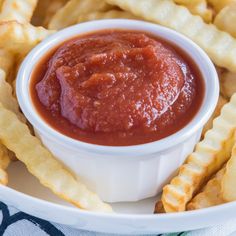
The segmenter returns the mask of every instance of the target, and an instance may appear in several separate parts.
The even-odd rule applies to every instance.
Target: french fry
[[[0,17],[0,21],[8,21],[15,20],[21,23],[25,23],[30,22],[32,16],[38,0],[4,0],[2,4]]]
[[[10,60],[12,55],[3,50],[0,50],[0,101],[1,103],[1,101],[14,112],[20,113],[19,110],[18,104],[15,98],[13,98],[12,93],[12,89],[10,85],[5,81],[6,77],[6,72],[3,70],[1,68],[5,68],[6,71],[8,71],[10,66],[11,68],[12,66]],[[10,154],[6,147],[0,143],[0,183],[6,185],[8,181],[8,176],[5,170],[8,166],[10,162]],[[19,115],[23,121],[23,113]]]
[[[12,88],[6,81],[6,77],[5,73],[1,68],[0,71],[0,101],[4,106],[5,107],[15,113],[21,121],[26,122],[26,121],[22,113],[20,112],[18,103],[15,97],[14,98],[12,92]]]
[[[184,211],[186,208],[186,204],[191,200],[193,195],[201,188],[202,184],[210,178],[210,176],[219,170],[224,163],[230,158],[232,148],[234,144],[234,133],[236,129],[236,93],[231,98],[230,102],[224,105],[221,111],[221,115],[214,120],[212,129],[207,132],[203,140],[197,144],[195,151],[189,155],[184,165],[180,167],[178,175],[172,179],[171,183],[167,185],[163,188],[162,201],[166,212],[175,212]]]
[[[103,12],[95,12],[88,14],[83,14],[78,17],[77,22],[78,23],[89,21],[101,19],[112,19],[116,18],[131,19],[137,19],[139,18],[135,16],[128,12],[123,11],[119,10],[109,10],[111,11]]]
[[[206,1],[201,1],[199,4],[187,6],[190,11],[191,12],[195,15],[197,15],[201,16],[203,20],[207,23],[211,23],[213,19],[213,12],[212,10],[208,8]]]
[[[35,27],[29,24],[21,24],[15,21],[9,21],[7,22],[1,22],[0,25],[0,48],[3,48],[13,53],[17,53],[21,55],[24,55],[29,51],[36,45],[45,38],[54,32],[55,31],[50,31],[45,29],[42,27]]]
[[[7,149],[4,145],[0,144],[0,168],[5,170],[8,166],[10,161],[8,154],[8,150]]]
[[[74,178],[72,174],[65,169],[53,156],[47,149],[43,147],[40,141],[36,137],[31,135],[28,127],[19,120],[15,114],[5,108],[0,103],[0,139],[5,146],[16,154],[17,158],[25,164],[31,174],[37,177],[43,185],[51,189],[55,194],[64,199],[83,209],[104,212],[111,212],[112,210],[110,206],[102,202],[97,195],[91,192],[81,183]]]
[[[52,16],[54,16],[58,10],[64,6],[68,1],[69,0],[53,0],[50,4],[48,8],[47,9],[44,20],[43,25],[48,26],[48,25],[52,18]]]
[[[11,53],[3,49],[0,49],[0,68],[5,71],[7,78],[8,76],[11,72],[15,61],[14,55]]]
[[[0,184],[5,185],[7,185],[8,181],[8,176],[5,170],[6,170],[10,162],[9,152],[5,146],[0,143]],[[4,73],[1,69],[0,72],[0,82],[2,79],[4,75]],[[0,100],[1,100],[3,96],[4,101],[5,100],[7,99],[1,94],[1,85],[0,86]],[[6,96],[6,93],[5,94]],[[1,84],[1,82],[0,83]]]
[[[236,3],[235,1],[230,4],[226,6],[217,14],[215,18],[214,23],[220,30],[223,30],[229,33],[234,37],[236,38],[236,23],[235,25],[236,19]]]
[[[187,210],[193,210],[205,208],[217,205],[222,204],[225,202],[222,197],[221,186],[222,179],[225,172],[225,167],[224,167],[219,171],[218,171],[216,175],[211,178],[201,192],[196,195],[190,202],[187,206]]]
[[[5,170],[4,170],[0,168],[0,184],[5,185],[7,185],[8,181],[8,176]]]
[[[24,116],[20,111],[18,103],[16,99],[13,95],[12,87],[11,86],[6,80],[6,73],[0,68],[0,102],[8,109],[15,113],[22,122],[26,123],[26,120]],[[0,152],[0,155],[7,152],[7,155],[4,155],[4,159],[8,158],[10,163],[10,160],[16,160],[15,155],[0,144],[0,149],[6,149],[6,151]],[[1,156],[0,158],[0,163],[1,161]],[[0,166],[1,168],[1,163]]]
[[[179,32],[184,34],[198,44],[201,48],[205,50],[206,52],[216,65],[223,67],[236,72],[236,40],[229,34],[219,30],[213,25],[204,23],[201,17],[192,15],[187,8],[182,6],[176,5],[173,1],[153,0],[145,1],[147,0],[107,0],[108,3],[113,4],[118,6],[124,10],[129,11],[133,14],[137,16],[145,19],[165,26],[173,29]]]
[[[206,0],[174,0],[175,3],[180,4],[188,8],[192,14],[196,15],[200,15],[203,19],[204,21],[208,23],[212,22],[213,15],[213,11],[212,10],[208,8]]]
[[[227,71],[225,71],[221,73],[219,77],[220,79],[221,92],[225,97],[230,98],[236,91],[236,85],[235,81],[236,77],[236,73],[231,72]]]
[[[58,30],[68,26],[71,25],[75,24],[77,20],[79,15],[84,14],[88,14],[95,11],[106,11],[111,9],[112,7],[105,2],[105,0],[70,0],[69,2],[54,15],[49,23],[49,29],[51,29]]]
[[[227,164],[226,165],[226,169],[221,183],[222,195],[223,199],[227,202],[234,201],[236,200],[236,190],[235,186],[236,174],[236,142],[234,146],[234,148],[233,146],[231,157]],[[236,112],[234,109],[234,117],[236,113]]]
[[[220,95],[220,97],[219,97],[217,105],[214,112],[211,117],[205,125],[202,132],[202,138],[203,138],[206,132],[212,128],[213,124],[213,120],[218,116],[219,116],[222,108],[227,102],[227,101],[224,97]]]
[[[7,185],[8,181],[8,176],[6,172],[7,171],[5,171],[8,166],[10,162],[10,159],[8,155],[8,151],[7,148],[0,143],[0,184],[5,185]]]

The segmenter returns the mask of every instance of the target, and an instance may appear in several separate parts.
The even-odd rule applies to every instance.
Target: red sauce
[[[181,50],[168,42],[143,32],[119,30],[111,30],[107,31],[101,31],[73,38],[56,47],[50,52],[37,64],[32,76],[30,89],[33,102],[40,116],[52,127],[62,133],[73,138],[89,143],[118,146],[135,145],[155,141],[175,133],[191,121],[200,108],[204,95],[204,85],[201,73],[190,57]]]

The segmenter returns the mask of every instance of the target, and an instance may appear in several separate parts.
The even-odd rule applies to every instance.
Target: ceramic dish
[[[210,117],[214,110],[217,102],[219,91],[219,87],[217,74],[214,65],[204,51],[190,40],[182,35],[174,31],[164,27],[142,21],[126,20],[115,19],[117,20],[103,20],[88,22],[69,27],[56,33],[39,44],[27,55],[21,66],[17,79],[17,96],[21,108],[30,123],[34,126],[35,132],[41,139],[45,146],[62,162],[82,179],[92,191],[96,192],[105,202],[137,201],[154,196],[162,190],[163,185],[167,183],[173,175],[178,167],[183,163],[186,157],[192,152],[195,145],[199,139],[204,125]],[[120,147],[101,146],[87,143],[72,139],[56,131],[52,128],[41,118],[33,104],[30,94],[29,89],[30,80],[32,76],[32,72],[35,66],[46,53],[59,44],[73,37],[100,30],[107,30],[109,29],[117,29],[134,30],[148,33],[161,38],[177,46],[188,54],[196,64],[201,72],[205,86],[205,96],[200,109],[195,116],[187,125],[177,132],[163,139],[146,144]]]

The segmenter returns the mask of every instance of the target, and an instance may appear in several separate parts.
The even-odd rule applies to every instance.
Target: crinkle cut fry
[[[5,146],[0,143],[0,184],[6,185],[8,181],[8,176],[5,170],[6,170],[10,162],[9,152]],[[5,79],[5,74],[0,68],[0,82],[1,80],[1,79]],[[0,93],[0,102],[2,100],[1,95]],[[1,81],[0,83],[0,91],[1,93]],[[10,94],[3,94],[7,96]],[[10,90],[6,91],[9,92],[9,91]]]
[[[208,5],[206,1],[207,0],[199,0],[195,1],[191,0],[174,0],[175,3],[178,4],[182,5],[188,8],[193,15],[197,15],[201,16],[204,20],[204,21],[208,23],[212,21],[213,15],[213,10],[209,8],[208,9]]]
[[[38,0],[4,0],[2,4],[0,16],[0,21],[6,21],[15,20],[21,23],[25,23],[30,22],[32,16]]]
[[[5,146],[16,154],[17,158],[25,164],[31,174],[37,177],[43,185],[49,188],[57,195],[83,209],[104,212],[111,212],[112,210],[110,206],[102,202],[97,195],[91,192],[81,183],[74,178],[72,174],[63,167],[53,156],[47,149],[43,147],[40,141],[36,137],[31,135],[28,127],[18,119],[14,113],[4,108],[0,103],[0,139]]]
[[[219,117],[222,107],[229,101],[227,100],[221,95],[220,94],[217,105],[214,112],[206,124],[204,125],[203,130],[201,136],[203,139],[205,134],[209,129],[211,129],[213,125],[213,121],[218,115]]]
[[[6,73],[6,77],[9,78],[9,76],[12,72],[13,67],[15,62],[14,54],[7,51],[1,48],[0,49],[0,68]]]
[[[221,184],[225,171],[225,166],[219,171],[218,171],[216,175],[212,177],[204,187],[201,192],[196,195],[188,204],[187,206],[187,210],[193,210],[205,208],[221,204],[222,204],[226,201],[223,200],[221,188]]]
[[[175,30],[185,35],[191,39],[201,47],[206,52],[216,65],[227,68],[231,71],[236,71],[236,40],[229,34],[219,30],[213,25],[204,23],[201,17],[196,15],[192,15],[189,10],[185,7],[177,5],[171,0],[167,1],[159,0],[138,0],[140,1],[132,0],[107,0],[108,3],[113,4],[118,6],[124,10],[129,11],[133,14],[140,17],[153,22],[157,23]]]
[[[35,27],[29,24],[23,24],[19,23],[16,21],[9,21],[5,22],[1,22],[0,25],[0,48],[3,48],[15,54],[24,55],[40,42],[54,32],[43,28],[44,27]]]
[[[216,16],[214,20],[214,24],[221,30],[228,32],[230,34],[235,38],[236,38],[236,23],[235,25],[236,19],[236,2],[234,1],[232,1],[232,3],[224,7]]]
[[[162,201],[166,212],[177,212],[186,210],[186,205],[192,198],[202,185],[205,182],[209,179],[211,175],[218,171],[221,167],[230,157],[232,148],[235,141],[234,133],[236,129],[236,94],[234,94],[229,102],[222,108],[221,115],[214,120],[212,129],[207,132],[203,140],[197,144],[195,151],[188,157],[185,164],[180,167],[178,175],[172,179],[171,183],[163,188]]]
[[[87,14],[82,14],[78,17],[77,22],[78,23],[94,20],[103,19],[113,19],[117,18],[130,19],[139,19],[139,18],[128,12],[123,11],[119,10],[109,10],[111,11],[103,12],[94,12]]]
[[[24,116],[20,111],[18,103],[16,99],[13,95],[12,87],[11,86],[6,80],[6,74],[0,67],[0,104],[1,102],[4,106],[5,107],[15,113],[21,121],[26,122],[26,120]]]
[[[52,18],[48,25],[49,29],[58,30],[68,26],[71,25],[75,24],[78,18],[81,14],[88,14],[92,12],[99,11],[106,11],[111,9],[112,7],[111,6],[107,4],[105,0],[70,0],[66,5],[59,10],[58,11]]]
[[[4,169],[0,168],[0,184],[5,185],[7,185],[8,181],[8,174],[7,173]]]
[[[220,84],[220,90],[224,97],[229,98],[236,92],[236,82],[235,84],[236,77],[236,73],[225,70],[221,73],[219,74]]]
[[[66,0],[53,0],[50,4],[46,12],[44,20],[43,25],[48,26],[48,25],[52,18],[58,10],[59,11],[68,1]]]
[[[7,171],[5,171],[8,166],[10,162],[10,159],[8,155],[8,151],[6,147],[0,143],[0,184],[7,185],[8,181],[8,176],[6,172]]]
[[[235,186],[236,176],[236,142],[234,146],[232,149],[232,154],[230,160],[227,162],[226,167],[225,173],[222,180],[221,184],[222,194],[223,199],[227,202],[234,201],[236,200],[236,190]]]
[[[10,61],[8,63],[8,59],[10,60],[11,56],[8,58],[4,58],[4,54],[6,56],[10,55],[9,54],[3,50],[1,55],[0,58],[0,102],[2,102],[7,108],[16,113],[19,118],[20,119],[24,122],[26,121],[22,113],[20,112],[18,104],[16,100],[13,96],[12,94],[12,90],[11,86],[7,83],[6,79],[6,75],[5,71],[1,69],[1,65],[6,71],[11,65]],[[8,176],[5,170],[8,166],[10,162],[10,155],[13,154],[9,152],[5,146],[0,143],[0,183],[6,185],[8,181]]]

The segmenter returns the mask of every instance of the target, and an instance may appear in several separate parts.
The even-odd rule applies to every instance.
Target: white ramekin
[[[187,155],[193,151],[194,146],[199,139],[203,127],[213,112],[217,102],[219,91],[218,77],[213,64],[206,54],[194,43],[182,35],[176,32],[158,25],[140,21],[126,20],[101,20],[81,24],[70,27],[56,33],[42,42],[29,53],[22,64],[17,77],[17,96],[22,110],[27,118],[33,126],[37,135],[39,136],[43,143],[55,156],[78,176],[92,190],[96,192],[106,202],[135,201],[153,196],[160,192],[164,184],[171,178],[178,168],[184,161]],[[124,29],[144,31],[160,37],[174,43],[185,51],[186,51],[199,67],[204,79],[205,85],[205,95],[203,103],[199,111],[191,122],[182,129],[174,134],[163,139],[155,142],[139,145],[117,147],[103,146],[91,144],[75,140],[64,135],[51,128],[40,116],[34,107],[29,92],[29,83],[33,69],[43,55],[61,42],[81,34],[104,29]]]

